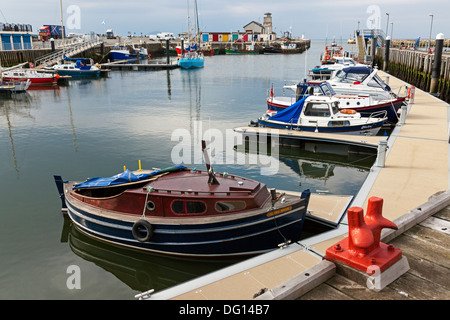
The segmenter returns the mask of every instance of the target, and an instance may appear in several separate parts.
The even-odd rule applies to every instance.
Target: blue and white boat
[[[74,78],[90,78],[94,77],[95,78],[100,76],[100,68],[97,66],[92,64],[92,60],[88,58],[70,58],[64,57],[64,61],[75,61],[73,62],[60,64],[54,66],[50,68],[55,71],[56,71],[58,75],[63,76],[70,76]]]
[[[375,113],[366,118],[361,117],[361,114],[353,110],[339,108],[339,101],[336,97],[316,96],[306,96],[280,112],[272,112],[268,111],[265,115],[259,118],[257,124],[260,127],[316,132],[329,133],[336,133],[362,135],[376,135],[387,119],[385,110],[381,115]]]
[[[193,51],[187,51],[178,61],[178,65],[183,69],[191,69],[200,68],[204,67],[204,57],[202,53],[201,52]]]
[[[115,46],[113,47],[112,47],[109,53],[111,58],[113,61],[128,60],[137,59],[137,55],[134,49],[131,51],[125,46]]]
[[[386,111],[387,123],[394,124],[398,122],[398,111],[404,103],[406,97],[395,97],[393,96],[388,99],[379,99],[367,94],[342,94],[336,93],[330,83],[326,81],[303,81],[293,85],[283,87],[293,91],[292,95],[275,96],[271,93],[267,100],[268,110],[281,111],[287,108],[297,101],[309,94],[320,96],[334,97],[339,99],[339,109],[350,109],[360,113],[362,117],[368,117],[377,112],[380,116],[384,115],[380,111]]]
[[[304,191],[300,197],[278,192],[274,189],[269,189],[263,183],[226,173],[214,173],[205,155],[208,170],[204,171],[177,166],[155,171],[127,171],[109,178],[94,178],[81,182],[65,181],[59,176],[54,177],[64,208],[77,229],[90,236],[109,243],[149,252],[173,255],[196,257],[208,257],[253,255],[276,249],[289,241],[294,242],[300,239],[310,196],[309,190]]]

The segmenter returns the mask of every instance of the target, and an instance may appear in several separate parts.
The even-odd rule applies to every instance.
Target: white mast
[[[64,56],[64,37],[65,31],[63,23],[63,15],[62,4],[62,0],[60,0],[60,13],[61,17],[62,37],[62,48],[63,58]]]

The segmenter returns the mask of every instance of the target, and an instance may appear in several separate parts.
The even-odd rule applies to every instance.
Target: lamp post
[[[393,39],[393,24],[395,23],[391,22],[391,37],[390,35],[391,39],[392,41]]]
[[[389,18],[389,13],[386,13],[387,17],[386,33],[386,38],[388,36],[388,32]]]
[[[429,51],[431,48],[431,35],[432,31],[433,19],[434,15],[430,13],[429,16],[431,16],[431,23],[430,28],[429,43]]]

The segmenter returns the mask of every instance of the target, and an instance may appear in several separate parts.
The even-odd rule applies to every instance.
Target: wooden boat
[[[53,85],[57,84],[58,78],[61,76],[57,75],[59,74],[38,72],[34,70],[26,69],[20,69],[16,70],[12,70],[8,71],[2,73],[3,80],[13,82],[25,82],[30,79],[31,85]]]
[[[338,101],[340,110],[347,109],[353,110],[361,114],[362,117],[368,117],[376,113],[380,116],[384,116],[384,113],[378,111],[386,111],[387,123],[394,124],[398,122],[398,111],[405,102],[405,97],[391,97],[388,99],[378,99],[367,94],[352,94],[336,93],[331,85],[326,81],[304,81],[292,86],[284,86],[294,92],[294,96],[274,96],[271,89],[271,95],[266,99],[268,110],[277,111],[281,111],[287,108],[297,101],[309,94],[313,94],[319,96],[335,97]]]
[[[309,199],[309,190],[303,192],[301,198],[277,193],[275,189],[268,190],[265,184],[256,181],[225,173],[215,174],[209,162],[205,142],[202,143],[207,171],[191,170],[182,166],[176,166],[152,172],[148,171],[125,172],[110,178],[95,178],[79,183],[71,181],[63,181],[59,175],[54,177],[65,209],[76,227],[88,235],[112,243],[130,248],[164,254],[200,257],[251,255],[275,249],[282,243],[299,240],[301,234]]]
[[[376,135],[384,123],[387,119],[385,116],[386,112],[380,112],[382,116],[374,114],[366,118],[361,117],[361,114],[349,109],[340,110],[338,106],[339,102],[337,98],[333,97],[319,96],[310,96],[308,95],[293,104],[281,112],[273,112],[269,111],[258,119],[257,125],[261,127],[315,132],[353,134],[360,135]]]

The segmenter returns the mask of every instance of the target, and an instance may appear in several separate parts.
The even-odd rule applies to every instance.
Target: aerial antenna
[[[206,144],[205,140],[202,140],[202,150],[204,155],[206,166],[209,176],[208,183],[210,183],[214,185],[216,184],[220,184],[217,180],[215,176],[214,171],[211,165],[208,153],[207,154]]]

